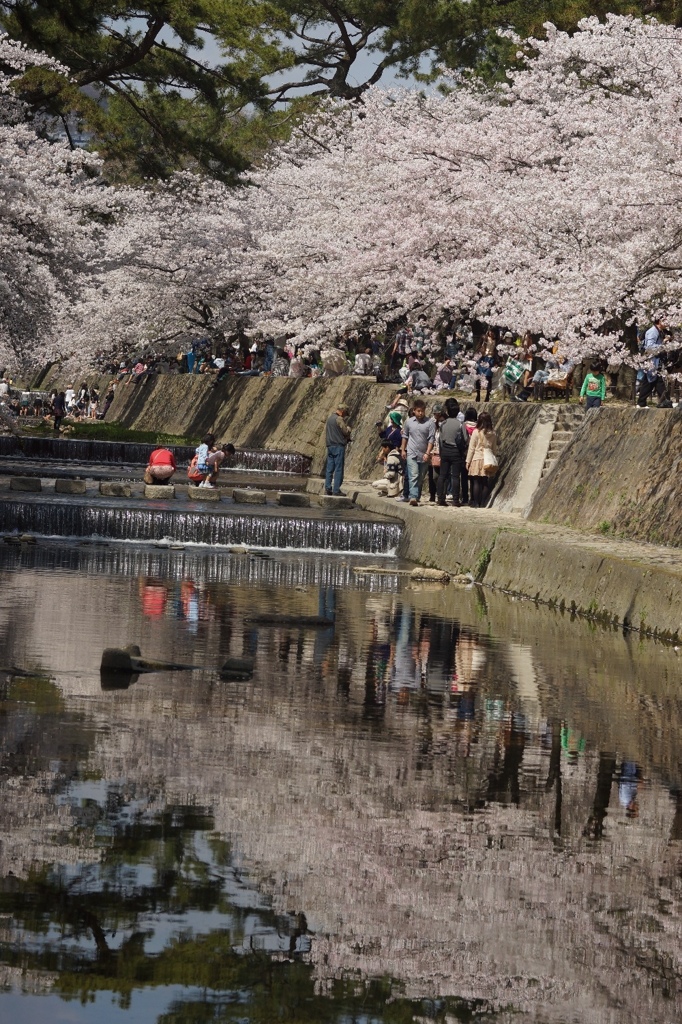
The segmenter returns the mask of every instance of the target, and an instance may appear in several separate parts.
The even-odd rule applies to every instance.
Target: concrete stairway
[[[570,441],[575,431],[584,418],[584,408],[580,406],[567,406],[558,411],[552,435],[541,474],[541,479],[545,478],[553,469],[562,451]]]

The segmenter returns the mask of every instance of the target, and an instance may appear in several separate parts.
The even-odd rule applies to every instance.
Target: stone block
[[[204,501],[217,502],[221,500],[221,492],[216,488],[209,488],[194,486],[188,486],[187,493],[189,499],[193,501]]]
[[[353,508],[354,504],[353,500],[349,497],[329,495],[322,495],[318,498],[318,502],[321,508],[345,509],[349,509]]]
[[[55,480],[55,492],[61,494],[82,495],[86,493],[86,483],[84,480],[60,479]]]
[[[282,506],[308,508],[311,504],[310,496],[308,494],[299,492],[279,492],[277,496],[278,503]]]
[[[118,497],[131,498],[131,484],[118,481],[101,481],[99,487],[100,495],[108,497]]]
[[[267,504],[266,492],[258,490],[246,488],[234,488],[232,495],[233,499],[236,503],[257,504]]]
[[[10,481],[10,490],[26,492],[41,492],[42,488],[41,479],[37,477],[27,477],[13,476]]]
[[[144,489],[144,497],[150,499],[170,499],[175,497],[175,487],[172,485],[154,485],[145,484]]]

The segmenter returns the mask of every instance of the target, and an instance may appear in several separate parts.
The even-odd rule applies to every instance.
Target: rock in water
[[[254,659],[248,656],[238,657],[229,656],[223,666],[220,673],[221,679],[247,680],[252,678],[254,669]]]

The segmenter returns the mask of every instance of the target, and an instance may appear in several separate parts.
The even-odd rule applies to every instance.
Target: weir
[[[67,501],[38,499],[34,500],[0,501],[0,529],[7,532],[26,533],[47,537],[80,538],[96,538],[147,543],[166,541],[212,546],[243,545],[256,548],[315,550],[330,552],[355,552],[382,555],[394,554],[400,538],[401,524],[346,517],[339,519],[333,515],[287,516],[273,513],[257,514],[225,512],[206,513],[199,511],[159,507],[112,504],[99,501],[87,504]]]
[[[0,437],[0,457],[73,462],[84,464],[120,464],[146,466],[150,453],[159,445],[124,442],[43,437],[18,437],[10,435]],[[311,459],[296,452],[253,449],[240,449],[229,462],[229,468],[236,470],[304,475],[310,471]],[[185,445],[168,445],[173,451],[179,465],[188,464],[194,455],[196,447]]]

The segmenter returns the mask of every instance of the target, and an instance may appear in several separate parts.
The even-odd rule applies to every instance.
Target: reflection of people
[[[182,615],[188,624],[189,631],[194,633],[198,631],[199,617],[199,594],[196,585],[190,580],[184,580],[181,585],[180,592],[180,596]]]
[[[632,818],[636,818],[639,813],[639,808],[637,798],[639,783],[641,779],[641,773],[636,763],[632,761],[623,761],[621,765],[618,787],[618,796],[620,805],[625,808],[627,817]]]
[[[162,483],[167,483],[176,471],[176,462],[173,453],[168,449],[160,447],[152,451],[144,474],[144,481],[147,484]]]
[[[143,580],[141,583],[141,594],[142,610],[144,615],[150,618],[159,618],[163,617],[165,611],[167,599],[167,590],[165,585],[156,580]]]

